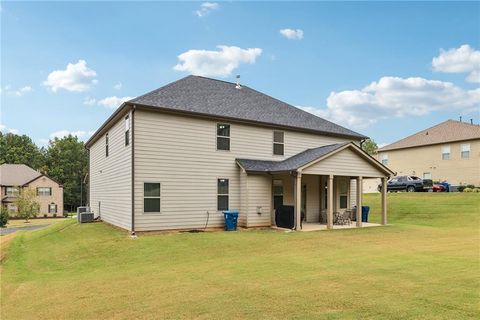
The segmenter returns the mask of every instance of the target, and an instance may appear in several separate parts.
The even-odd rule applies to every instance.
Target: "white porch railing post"
[[[329,175],[327,185],[327,190],[328,194],[327,199],[327,229],[333,229],[333,179],[333,175]]]
[[[385,177],[383,178],[382,179],[382,190],[381,201],[382,213],[382,217],[381,221],[382,225],[386,225],[387,223],[387,178]]]
[[[302,191],[301,184],[301,180],[302,176],[301,172],[297,172],[295,185],[295,229],[298,231],[302,230],[301,229],[301,201],[302,197],[301,195]]]
[[[356,192],[357,190],[357,199],[356,203],[357,207],[356,214],[356,226],[358,227],[362,227],[362,208],[363,198],[362,200],[363,194],[363,178],[364,177],[361,176],[357,177],[357,179]]]

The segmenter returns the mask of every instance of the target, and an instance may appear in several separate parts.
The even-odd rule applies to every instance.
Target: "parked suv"
[[[428,191],[432,190],[433,185],[432,180],[428,179],[422,179],[418,177],[414,176],[397,176],[388,181],[387,186],[387,191],[400,191],[415,192]],[[377,190],[381,191],[381,185],[379,185]]]

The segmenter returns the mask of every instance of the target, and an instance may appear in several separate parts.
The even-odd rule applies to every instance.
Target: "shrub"
[[[1,205],[0,212],[0,227],[2,227],[2,228],[6,226],[8,222],[9,218],[9,214],[8,209],[2,206]]]
[[[56,212],[55,214],[54,212],[53,217],[56,218],[57,216]]]
[[[64,212],[63,214],[63,218],[64,217],[66,218],[70,216],[69,215],[67,212]]]
[[[474,191],[472,192],[479,193],[480,193],[480,188],[476,188],[472,190]]]
[[[466,187],[467,186],[458,186],[457,188],[458,192],[463,192]]]
[[[471,189],[475,189],[475,186],[473,184],[469,184],[467,185],[466,186],[466,187]]]
[[[46,217],[49,215],[45,214],[43,216],[44,218],[48,218]]]
[[[462,191],[465,192],[473,192],[474,189],[472,188],[467,187]]]

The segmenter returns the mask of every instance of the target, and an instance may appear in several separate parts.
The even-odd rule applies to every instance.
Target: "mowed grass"
[[[2,266],[1,283],[1,319],[156,319],[160,318],[239,319],[478,319],[480,305],[479,236],[480,194],[389,193],[389,227],[314,232],[290,233],[267,230],[252,230],[237,232],[178,233],[144,236],[132,241],[126,233],[103,223],[77,225],[74,221],[60,222],[45,229],[19,233],[11,243]],[[365,196],[365,202],[372,207],[371,221],[379,221],[379,194]]]

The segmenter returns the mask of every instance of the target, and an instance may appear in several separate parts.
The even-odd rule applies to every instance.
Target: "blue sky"
[[[386,2],[354,3],[294,2],[92,2],[1,2],[1,130],[28,134],[41,146],[50,138],[72,132],[86,140],[125,98],[137,96],[192,73],[232,81],[239,73],[244,84],[369,136],[381,144],[388,143],[450,118],[474,119],[477,124],[480,120],[480,3]]]

